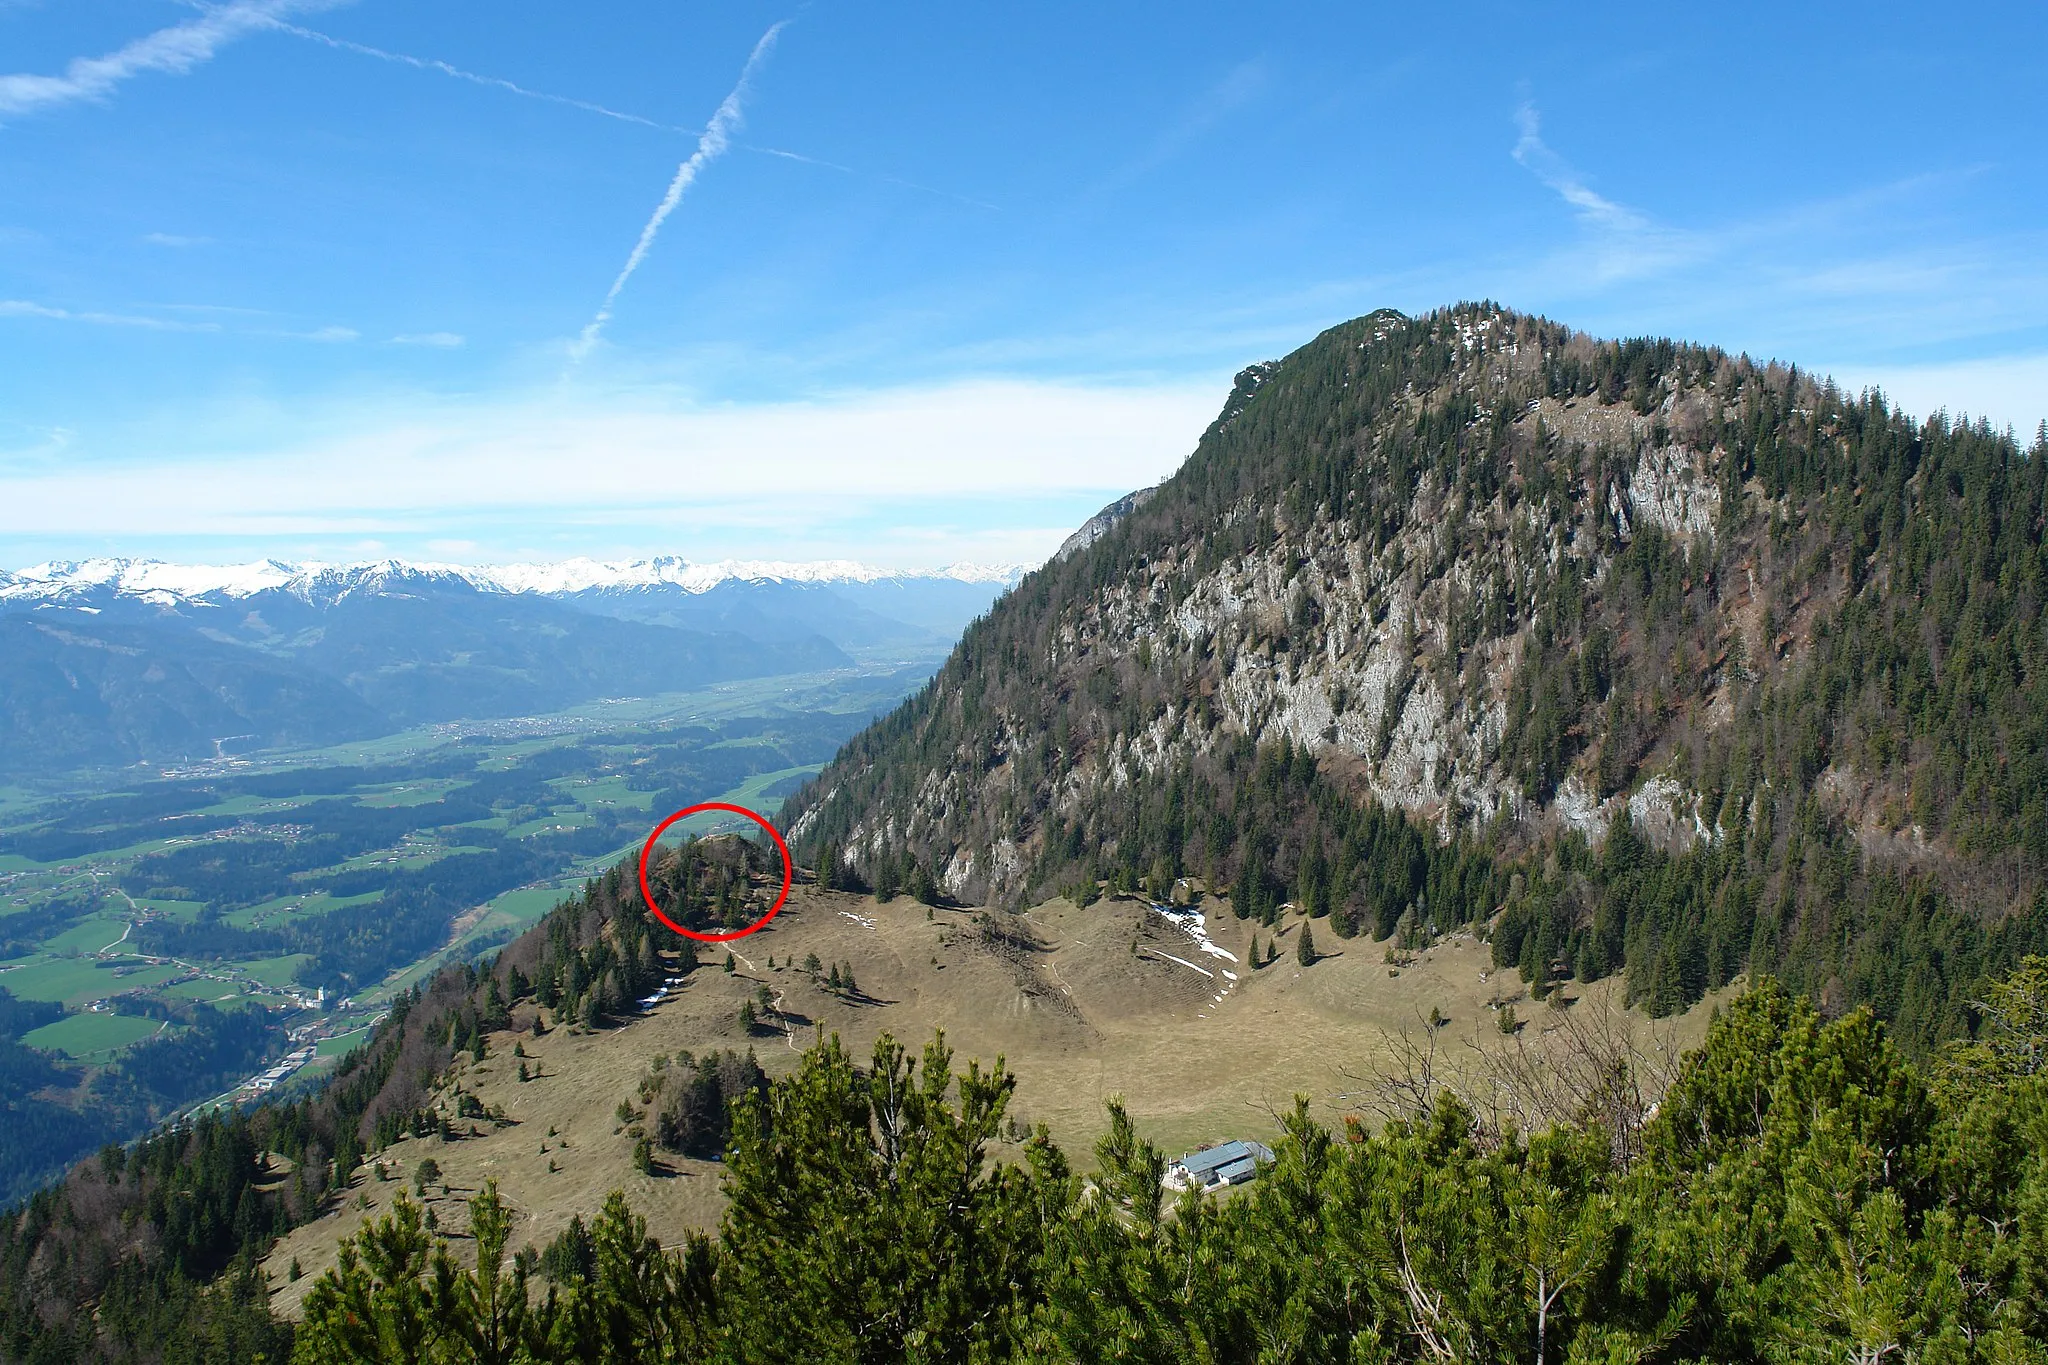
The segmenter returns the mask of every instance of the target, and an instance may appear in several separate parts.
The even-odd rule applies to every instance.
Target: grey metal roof
[[[1271,1150],[1260,1143],[1241,1140],[1233,1140],[1209,1148],[1186,1154],[1174,1162],[1193,1176],[1201,1177],[1208,1184],[1220,1178],[1238,1179],[1238,1175],[1222,1176],[1220,1172],[1248,1162],[1244,1173],[1248,1174],[1257,1163],[1270,1162],[1274,1159]]]
[[[1219,1168],[1214,1172],[1210,1183],[1223,1183],[1236,1184],[1252,1177],[1256,1173],[1258,1162],[1249,1156]]]

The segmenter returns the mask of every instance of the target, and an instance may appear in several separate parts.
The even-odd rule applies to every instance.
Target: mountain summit
[[[1910,421],[1874,393],[1850,395],[1800,370],[1661,339],[1608,342],[1485,304],[1411,318],[1383,311],[1331,329],[1283,360],[1246,370],[1188,462],[1148,498],[1107,509],[1094,537],[1030,576],[972,628],[928,689],[864,733],[784,811],[800,844],[875,882],[925,875],[959,898],[1017,904],[1056,890],[1198,877],[1230,891],[1241,914],[1288,904],[1333,917],[1337,934],[1424,936],[1470,923],[1493,935],[1495,957],[1538,983],[1621,970],[1654,1008],[1676,1008],[1752,965],[1785,971],[1829,1002],[1869,997],[1935,1030],[1984,959],[2043,939],[2048,861],[2048,561],[2043,544],[2045,434],[2029,452],[1989,427]]]

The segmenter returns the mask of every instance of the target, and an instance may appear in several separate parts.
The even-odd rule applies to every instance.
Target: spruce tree
[[[1296,953],[1299,964],[1304,967],[1313,965],[1317,958],[1311,925],[1305,921],[1301,926]]]

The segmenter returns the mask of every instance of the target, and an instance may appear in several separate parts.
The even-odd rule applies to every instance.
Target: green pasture
[[[448,828],[455,830],[470,829],[489,830],[503,832],[509,828],[508,822],[504,816],[494,816],[488,818],[465,822]]]
[[[322,1040],[315,1045],[315,1058],[339,1058],[368,1039],[374,1025],[365,1025],[352,1031]]]
[[[225,1008],[230,1002],[244,999],[247,991],[231,981],[202,978],[160,988],[155,994],[167,1000],[199,1001]]]
[[[33,807],[45,799],[41,794],[16,785],[0,785],[0,818],[4,818],[18,810]]]
[[[810,764],[757,775],[748,779],[738,787],[720,799],[758,809],[764,814],[773,815],[785,798],[779,797],[762,798],[760,794],[764,789],[788,778],[800,776],[811,776],[822,770],[823,764]]]
[[[123,1015],[80,1012],[22,1035],[21,1042],[30,1047],[61,1052],[81,1061],[117,1051],[156,1033],[161,1026],[160,1021]]]
[[[280,920],[320,914],[334,909],[375,900],[382,892],[373,891],[340,897],[323,892],[304,893],[280,897],[222,915],[224,923],[248,929],[260,922],[267,926],[276,924]]]
[[[250,978],[263,984],[279,988],[291,985],[298,969],[312,958],[307,954],[290,954],[277,957],[242,961],[232,964]]]
[[[147,967],[128,975],[117,977],[107,968],[96,966],[93,959],[40,957],[0,974],[0,983],[19,999],[77,1003],[103,998],[123,991],[154,988],[184,970],[171,965]]]
[[[624,775],[613,774],[595,778],[556,778],[551,784],[567,798],[588,809],[607,807],[625,807],[646,811],[655,795],[648,791],[636,791],[630,788]]]
[[[356,795],[357,803],[365,807],[388,808],[407,807],[428,804],[439,800],[463,783],[456,779],[423,779],[379,787],[358,789]]]
[[[559,732],[553,734],[541,735],[507,740],[492,746],[492,758],[482,766],[487,769],[502,769],[511,767],[515,761],[581,740],[581,732]]]
[[[585,827],[593,822],[594,818],[589,812],[580,809],[572,811],[540,817],[507,830],[508,837],[518,839],[541,833]]]
[[[152,910],[170,921],[188,923],[195,919],[202,906],[200,902],[193,901],[162,899],[137,899],[137,906]]]
[[[78,922],[62,933],[43,941],[42,947],[53,954],[92,953],[107,949],[123,936],[128,924],[128,915],[105,913],[91,916]]]
[[[505,923],[528,924],[538,920],[562,900],[571,894],[570,889],[565,886],[524,888],[503,893],[489,903],[490,916],[502,916]]]
[[[788,777],[813,774],[821,769],[822,765],[805,765],[752,776],[736,787],[708,800],[745,807],[771,817],[779,807],[783,797],[761,797],[762,790]],[[663,833],[664,844],[685,835],[703,836],[715,832],[740,832],[752,836],[759,827],[739,816],[713,811],[690,816],[669,826]]]

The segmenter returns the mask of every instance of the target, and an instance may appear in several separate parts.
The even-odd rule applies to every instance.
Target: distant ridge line
[[[466,566],[394,559],[340,563],[268,559],[233,565],[182,565],[154,559],[102,557],[76,561],[52,561],[0,574],[0,600],[52,600],[97,590],[126,595],[172,599],[211,597],[239,598],[279,590],[309,597],[337,597],[406,580],[455,580],[487,592],[560,596],[597,591],[668,587],[698,595],[730,581],[836,584],[950,580],[965,583],[1015,584],[1031,565],[966,563],[911,569],[888,568],[851,560],[795,561],[728,559],[700,564],[676,555],[624,561],[600,561],[582,557],[554,562]]]

